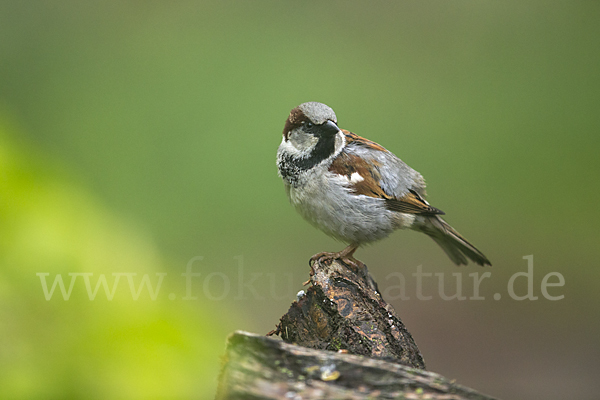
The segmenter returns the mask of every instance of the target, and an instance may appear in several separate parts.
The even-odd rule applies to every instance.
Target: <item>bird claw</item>
[[[316,262],[320,265],[329,265],[335,260],[340,260],[346,265],[358,271],[363,270],[367,267],[360,261],[354,258],[353,255],[358,246],[356,245],[351,245],[339,252],[324,252],[318,253],[311,257],[309,261],[309,265],[311,269],[310,275],[311,277],[315,274],[314,266]]]
[[[366,268],[365,264],[358,260],[353,257],[344,257],[340,259],[346,264],[346,265],[354,268],[355,270],[360,271],[365,269]]]
[[[321,252],[316,254],[310,258],[309,263],[310,268],[311,266],[311,277],[314,273],[314,267],[315,263],[318,263],[318,265],[322,265],[328,263],[330,264],[332,261],[340,257],[340,253],[325,252]]]

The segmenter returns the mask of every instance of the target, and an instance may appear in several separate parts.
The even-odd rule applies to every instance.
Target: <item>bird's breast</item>
[[[339,179],[339,176],[328,171],[315,171],[310,171],[311,175],[303,176],[302,184],[296,186],[286,185],[286,189],[290,202],[305,219],[329,235],[345,242],[362,243],[372,242],[387,236],[395,229],[399,227],[397,216],[385,208],[385,203],[383,199],[353,194],[350,189],[347,180]]]

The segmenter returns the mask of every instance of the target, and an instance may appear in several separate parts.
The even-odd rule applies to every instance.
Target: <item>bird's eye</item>
[[[313,127],[315,125],[312,122],[308,121],[305,122],[305,127],[309,129]]]

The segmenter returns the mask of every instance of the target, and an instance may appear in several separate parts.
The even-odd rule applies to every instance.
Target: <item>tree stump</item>
[[[299,300],[293,303],[288,311],[282,318],[274,333],[280,334],[284,341],[315,349],[334,350],[347,350],[349,353],[392,360],[411,367],[425,369],[425,364],[417,346],[412,337],[396,314],[394,309],[384,301],[366,267],[357,267],[340,260],[336,260],[330,264],[315,264],[310,279],[311,286]]]
[[[281,336],[281,340],[236,331],[230,338],[220,378],[217,399],[362,399],[385,398],[424,399],[493,399],[456,384],[437,374],[425,371],[425,364],[414,340],[391,306],[384,301],[366,267],[347,260],[338,259],[330,263],[316,264],[312,268],[308,291],[299,294],[270,336],[276,334]]]

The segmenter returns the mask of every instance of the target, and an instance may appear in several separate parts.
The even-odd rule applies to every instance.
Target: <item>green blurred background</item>
[[[599,251],[600,39],[600,2],[549,2],[415,1],[389,2],[171,2],[143,1],[67,2],[0,2],[0,395],[6,398],[210,398],[213,394],[227,334],[237,328],[265,334],[275,326],[308,275],[307,259],[317,251],[340,250],[343,246],[306,224],[289,205],[275,167],[275,153],[289,109],[305,101],[322,101],[335,109],[340,126],[383,144],[426,177],[430,202],[446,212],[448,221],[492,259],[494,267],[483,270],[473,265],[458,270],[428,237],[402,231],[357,253],[390,296],[397,281],[390,273],[401,272],[407,279],[407,300],[391,301],[419,345],[429,369],[491,395],[507,399],[597,398],[600,387]],[[37,273],[48,273],[49,286],[57,273],[69,284],[69,273],[93,273],[92,285],[100,274],[135,273],[136,286],[146,273],[156,285],[158,273],[167,274],[154,301],[146,290],[134,301],[123,276],[111,302],[101,291],[90,301],[80,276],[67,302],[57,292],[47,302]],[[482,301],[417,300],[412,275],[420,264],[425,272],[444,273],[449,295],[454,272],[462,273],[464,293],[472,296],[471,272],[493,272],[481,285]],[[534,301],[510,299],[506,290],[510,277],[528,268],[523,256],[534,254]],[[548,288],[551,295],[564,295],[564,300],[548,301],[540,293],[541,279],[552,271],[564,275],[565,286]],[[183,274],[190,260],[194,260],[193,300],[188,299]],[[425,278],[424,294],[437,294],[437,279]],[[528,286],[522,277],[516,280],[516,292],[524,295]]]

